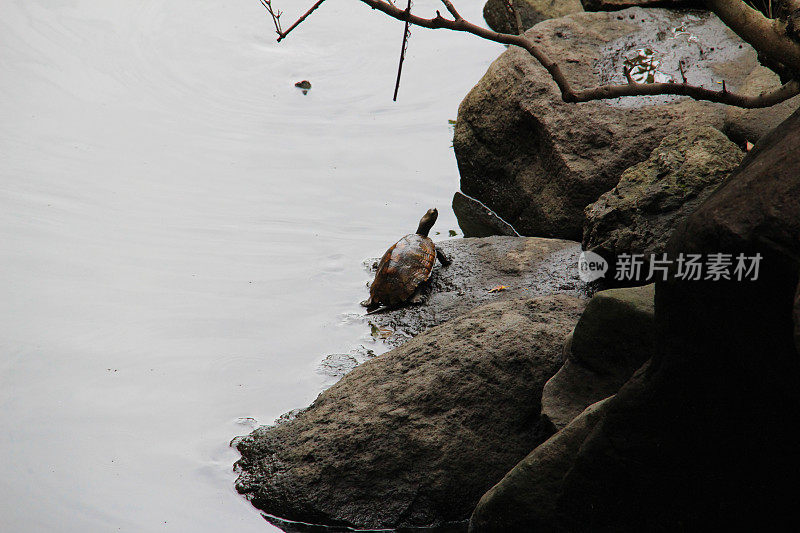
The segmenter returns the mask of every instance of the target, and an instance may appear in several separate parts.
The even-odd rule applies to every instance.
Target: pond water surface
[[[0,0],[0,437],[0,529],[5,532],[275,531],[233,488],[231,438],[312,401],[327,382],[315,369],[326,354],[353,350],[372,341],[357,303],[366,296],[364,258],[381,254],[398,237],[413,230],[428,206],[440,208],[439,239],[458,227],[448,204],[459,181],[450,143],[458,104],[503,48],[465,35],[414,29],[397,104],[390,101],[403,27],[355,0],[329,0],[284,42],[276,45],[271,24],[259,1]],[[278,0],[287,23],[312,1]],[[479,22],[482,2],[463,2],[461,13]],[[415,2],[419,14],[441,8],[431,0]],[[313,87],[305,96],[293,83],[309,79]]]

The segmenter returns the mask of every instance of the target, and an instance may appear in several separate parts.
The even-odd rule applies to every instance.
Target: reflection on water
[[[418,30],[404,68],[400,102],[390,102],[402,28],[354,0],[327,4],[279,46],[273,40],[270,21],[257,1],[2,0],[0,23],[0,269],[0,426],[0,523],[4,532],[274,531],[233,488],[231,437],[312,401],[329,379],[315,371],[326,354],[373,348],[369,329],[360,318],[368,276],[360,261],[378,255],[417,224],[420,210],[437,204],[443,228],[458,227],[447,207],[458,182],[447,120],[502,47],[460,35]],[[308,6],[286,1],[287,20]],[[461,7],[472,19],[480,19],[480,4]],[[294,84],[303,79],[314,84],[305,96]],[[416,10],[436,9],[434,2],[419,1]]]

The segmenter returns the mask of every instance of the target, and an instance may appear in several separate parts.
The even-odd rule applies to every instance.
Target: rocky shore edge
[[[789,430],[800,417],[800,107],[798,98],[765,110],[744,111],[677,98],[647,98],[565,105],[540,66],[513,47],[501,55],[460,106],[454,142],[465,197],[456,196],[464,227],[495,235],[442,242],[454,264],[436,270],[424,305],[375,316],[378,326],[395,332],[394,349],[355,368],[290,420],[233,440],[240,453],[236,489],[266,514],[288,520],[344,528],[372,529],[442,527],[479,532],[538,531],[698,531],[728,529],[781,530],[793,516],[794,489],[800,481],[800,458]],[[586,13],[587,5],[562,3],[559,12],[532,21],[530,31],[576,81],[614,74],[627,53],[650,43],[664,59],[662,69],[689,54],[694,69],[724,74],[730,88],[757,93],[780,82],[773,73],[757,64],[755,52],[706,11],[655,8]],[[663,258],[670,266],[661,276],[648,276],[653,265],[594,294],[577,276],[577,259],[582,249],[600,254],[614,271],[629,254]],[[681,258],[691,254],[731,261],[727,277],[688,279],[679,270]],[[734,267],[737,257],[759,258],[759,271],[738,280]],[[670,31],[678,27],[695,36],[702,54]]]

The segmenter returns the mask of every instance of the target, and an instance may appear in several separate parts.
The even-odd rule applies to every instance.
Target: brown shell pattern
[[[370,288],[370,294],[373,303],[380,303],[390,307],[400,305],[409,299],[419,285],[429,279],[436,258],[435,245],[431,239],[417,234],[410,234],[402,238],[386,251],[379,263],[375,278]]]

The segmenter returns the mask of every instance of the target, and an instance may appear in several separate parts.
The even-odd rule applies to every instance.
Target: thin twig
[[[513,21],[515,25],[517,36],[523,33],[522,21],[519,13],[514,4],[514,0],[505,0],[506,8]]]
[[[280,16],[282,15],[282,12],[273,10],[271,3],[271,0],[260,0],[261,3],[265,8],[270,15],[272,19],[275,26],[276,32],[281,36]]]
[[[283,13],[279,11],[273,10],[271,3],[272,0],[260,0],[261,3],[266,9],[273,19],[278,37],[277,41],[279,42],[284,39],[287,35],[301,23],[314,11],[326,0],[319,0],[295,22],[285,31],[282,31],[279,18]]]
[[[404,31],[398,68],[396,82],[394,90],[393,101],[396,101],[398,93],[403,64],[410,34],[410,24],[408,20],[405,20]],[[410,16],[412,0],[408,0],[406,11]]]
[[[632,85],[636,84],[636,81],[632,78],[631,73],[631,68],[627,67],[628,66],[623,66],[623,71],[626,79],[628,83]]]
[[[457,21],[462,19],[461,15],[458,12],[450,0],[442,0],[442,2],[445,6],[447,9],[455,19]]]
[[[314,11],[326,0],[318,0],[313,6],[294,23],[284,32],[279,36],[278,41],[279,42],[283,39],[296,27],[301,23]]]
[[[683,60],[679,60],[679,69],[682,79],[683,84],[687,84],[688,82],[684,69],[683,64]]]

